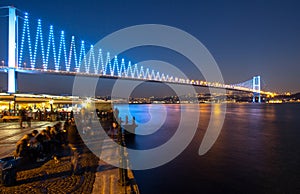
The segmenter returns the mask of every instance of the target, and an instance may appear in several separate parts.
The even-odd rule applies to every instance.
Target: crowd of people
[[[20,116],[20,125],[24,123],[22,122],[27,122],[27,126],[26,124],[19,127],[24,128],[26,126],[30,127],[30,122],[33,121],[63,121],[69,118],[73,113],[73,111],[68,112],[63,110],[58,110],[50,111],[46,109],[43,110],[39,109],[33,109],[30,107],[24,107],[16,110],[15,113],[11,110],[12,111],[4,110],[0,110],[0,119],[6,116]],[[3,120],[3,122],[6,122],[8,120]]]
[[[67,130],[62,127],[62,123],[58,122],[55,126],[48,126],[44,129],[38,132],[38,130],[34,130],[30,133],[25,135],[17,142],[16,147],[14,154],[15,157],[21,157],[29,160],[32,162],[38,162],[45,161],[49,157],[56,157],[58,150],[62,148],[63,145],[67,145],[68,141],[67,140]]]
[[[14,157],[19,157],[27,161],[34,162],[42,162],[52,158],[58,163],[60,158],[60,154],[62,150],[66,148],[71,151],[71,170],[75,173],[80,172],[80,166],[79,162],[81,153],[82,153],[83,141],[77,128],[74,117],[79,117],[77,124],[85,126],[85,127],[80,126],[79,128],[85,129],[90,126],[87,120],[86,113],[83,108],[80,115],[71,115],[64,123],[58,122],[53,126],[48,126],[44,129],[40,131],[35,129],[30,133],[25,135],[18,141],[16,145],[16,149],[14,152]]]
[[[63,123],[59,121],[53,126],[48,126],[44,129],[39,131],[35,129],[30,133],[25,135],[17,142],[15,151],[14,156],[27,160],[31,162],[42,162],[52,158],[58,163],[62,149],[67,148],[71,151],[71,170],[75,173],[81,168],[79,163],[81,152],[82,154],[83,141],[78,130],[82,130],[82,134],[89,134],[91,130],[91,119],[89,115],[83,107],[79,114],[73,115],[73,114]],[[119,129],[118,123],[115,119],[111,119],[111,126],[107,132],[108,136],[115,140],[117,140]],[[115,110],[115,113],[118,117],[119,113],[118,110]],[[75,125],[75,120],[77,121]]]

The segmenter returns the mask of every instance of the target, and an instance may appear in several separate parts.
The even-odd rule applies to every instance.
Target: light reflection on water
[[[139,135],[149,135],[154,133],[161,128],[164,123],[166,119],[167,112],[165,106],[161,105],[141,105],[137,106],[133,105],[119,105],[115,107],[118,108],[120,112],[119,116],[123,122],[126,120],[126,116],[128,116],[129,123],[132,123],[132,120],[134,116],[136,120],[137,127],[134,132]]]
[[[211,110],[214,110],[213,114],[219,114],[218,106],[211,107],[211,105],[205,104],[200,104],[198,108],[193,105],[182,105],[183,110],[192,115],[195,111],[200,110],[200,120],[197,132],[193,140],[183,153],[166,165],[151,170],[135,171],[135,176],[143,194],[152,193],[300,193],[300,140],[300,122],[299,118],[300,112],[300,104],[284,104],[280,105],[262,104],[229,104],[227,108],[225,122],[220,135],[213,147],[208,153],[200,157],[198,154],[198,150],[209,121]],[[135,140],[134,144],[128,146],[137,149],[147,149],[158,146],[167,141],[174,133],[178,125],[178,120],[180,117],[180,106],[176,105],[130,105],[130,115],[136,117],[139,125],[151,121],[151,125],[157,126],[155,121],[161,122],[162,115],[166,116],[163,124],[159,123],[161,127],[153,131],[147,135],[138,135]],[[118,106],[122,119],[127,113],[122,112],[122,106]],[[148,130],[144,128],[138,128],[138,131]],[[191,120],[187,119],[187,127]],[[150,109],[155,110],[150,115]]]

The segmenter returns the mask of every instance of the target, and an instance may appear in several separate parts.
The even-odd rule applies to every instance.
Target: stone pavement
[[[22,165],[21,169],[17,173],[17,182],[15,186],[6,187],[4,186],[0,186],[0,193],[100,193],[104,194],[135,193],[139,193],[138,188],[134,180],[133,173],[129,170],[130,185],[126,186],[122,186],[118,183],[119,177],[118,173],[119,169],[100,160],[89,149],[95,147],[99,148],[99,146],[85,147],[80,162],[84,170],[83,174],[77,175],[71,174],[70,155],[70,151],[68,147],[65,147],[61,152],[60,162],[58,163],[51,159],[43,163],[29,164]],[[25,134],[29,133],[34,129],[42,130],[48,125],[52,126],[56,122],[33,122],[31,128],[19,129],[17,122],[12,122],[10,123],[0,123],[0,158],[10,156],[15,147],[15,143]],[[101,153],[114,159],[118,158],[116,153],[105,140],[102,146],[106,149],[101,149]],[[92,144],[99,144],[98,140],[94,141],[88,141]]]
[[[104,162],[100,160],[99,162],[99,166],[98,166],[93,189],[93,194],[98,194],[100,193],[105,194],[107,193],[112,194],[117,193],[138,194],[139,190],[134,178],[132,171],[129,170],[128,173],[129,181],[129,185],[124,187],[120,185],[118,181],[119,181],[118,168],[115,167]]]
[[[119,148],[110,138],[102,138],[101,140],[97,139],[96,141],[89,141],[87,144],[88,147],[102,159],[99,161],[92,194],[107,193],[112,194],[117,193],[138,194],[139,192],[138,186],[135,181],[134,176],[131,170],[127,168],[128,174],[128,186],[121,186],[119,183],[120,176],[119,173],[119,168],[114,166],[118,166],[120,161]],[[105,135],[100,135],[101,138]],[[93,144],[96,142],[95,147]]]
[[[81,163],[84,169],[84,173],[80,175],[72,175],[70,169],[71,169],[69,156],[65,156],[61,158],[59,163],[57,163],[53,160],[49,160],[48,162],[40,164],[41,165],[35,164],[27,165],[17,172],[17,182],[15,186],[6,187],[4,186],[0,186],[0,193],[91,193],[95,179],[95,170],[98,164],[97,159],[93,154],[86,152],[83,156]]]

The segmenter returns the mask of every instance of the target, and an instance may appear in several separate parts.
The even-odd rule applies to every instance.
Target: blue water
[[[200,112],[200,121],[197,127],[197,131],[192,141],[180,155],[170,162],[162,166],[147,170],[134,170],[135,177],[142,194],[163,193],[161,194],[193,193],[300,193],[300,104],[228,104],[224,124],[217,140],[211,149],[204,156],[199,156],[198,151],[209,121],[211,113],[218,105],[201,104],[197,105],[142,105],[118,106],[122,117],[129,116],[129,121],[132,116],[136,116],[139,126],[136,130],[138,134],[132,144],[128,145],[130,148],[142,150],[156,147],[168,141],[174,134],[177,129],[182,111],[186,114],[190,114],[192,119],[196,110]],[[187,118],[186,123],[193,122]]]

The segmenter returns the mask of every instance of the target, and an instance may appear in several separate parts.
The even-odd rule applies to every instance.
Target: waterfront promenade
[[[79,175],[73,175],[70,170],[71,169],[70,160],[70,152],[68,147],[64,146],[62,150],[59,154],[61,155],[59,162],[57,162],[53,159],[40,163],[30,164],[24,164],[17,173],[17,181],[16,185],[8,187],[0,186],[0,193],[104,193],[102,194],[111,193],[138,193],[138,188],[135,183],[133,175],[131,171],[129,171],[130,184],[125,187],[118,184],[119,176],[119,169],[104,162],[97,157],[85,146],[80,162],[83,168],[83,173]],[[31,128],[27,128],[19,129],[19,122],[0,123],[0,158],[11,156],[13,151],[15,150],[15,145],[18,140],[26,134],[30,133],[33,129],[42,130],[48,125],[53,126],[56,122],[37,121],[32,123]],[[110,155],[114,153],[116,160],[118,152],[108,145],[105,147],[106,143],[104,140],[101,154]]]

